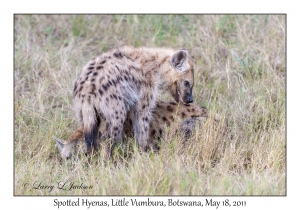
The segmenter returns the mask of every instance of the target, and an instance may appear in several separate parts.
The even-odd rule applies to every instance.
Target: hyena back
[[[160,141],[164,134],[165,128],[171,126],[171,125],[179,128],[178,132],[182,133],[185,139],[189,138],[195,126],[195,121],[197,121],[201,118],[208,118],[208,111],[206,108],[202,107],[192,104],[188,105],[184,104],[179,104],[172,102],[167,102],[157,101],[156,106],[153,111],[153,115],[150,122],[149,143],[151,147],[156,151],[159,147],[154,140]],[[84,135],[82,126],[76,130],[72,134],[67,141],[55,138],[60,154],[63,159],[67,159],[78,152],[77,147],[80,139],[84,139]],[[123,135],[125,140],[134,136],[132,129],[133,124],[131,118],[127,117],[124,124]],[[105,126],[100,126],[98,131],[102,133],[105,132]],[[86,147],[84,145],[82,150],[86,151]],[[177,122],[181,126],[175,126]],[[102,141],[98,137],[96,141]],[[105,125],[105,121],[104,122],[100,122]],[[82,146],[80,143],[79,146]]]
[[[187,104],[193,102],[192,91],[194,79],[194,69],[186,49],[182,49],[175,51],[171,49],[153,48],[133,48],[125,46],[121,48],[105,53],[89,62],[83,69],[75,83],[73,92],[75,109],[80,126],[83,128],[84,137],[87,145],[87,151],[90,152],[97,136],[101,118],[104,118],[106,123],[106,138],[110,138],[113,144],[117,138],[121,138],[122,129],[128,113],[133,123],[134,134],[141,149],[146,150],[147,142],[149,135],[149,123],[151,119],[151,112],[155,105],[156,97],[158,90],[166,91],[170,93],[176,101]]]

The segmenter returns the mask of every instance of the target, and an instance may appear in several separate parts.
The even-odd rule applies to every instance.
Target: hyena
[[[178,104],[173,102],[169,102],[157,101],[154,109],[152,113],[152,117],[150,121],[149,143],[151,147],[155,150],[159,150],[159,143],[164,134],[166,127],[173,126],[179,129],[178,131],[182,134],[185,139],[189,138],[195,126],[196,122],[200,121],[203,118],[208,118],[208,111],[206,108],[202,107],[192,104]],[[77,145],[82,146],[82,144],[78,144],[80,139],[84,139],[84,135],[83,128],[81,127],[76,130],[72,134],[67,141],[55,138],[60,154],[63,159],[69,159],[72,155],[77,153]],[[123,134],[123,139],[131,138],[135,135],[132,130],[133,123],[128,115],[124,123]],[[105,126],[99,126],[99,132],[101,133],[105,132]],[[101,141],[99,135],[96,141]],[[82,147],[85,152],[87,147]],[[176,126],[177,123],[180,126]]]
[[[159,90],[170,93],[177,102],[181,102],[187,104],[193,102],[192,90],[194,81],[194,68],[190,58],[189,59],[187,50],[183,48],[176,51],[171,49],[155,48],[134,48],[125,46],[118,49],[112,50],[97,57],[88,62],[82,71],[75,83],[73,92],[75,109],[80,126],[83,132],[87,147],[87,152],[90,153],[98,133],[98,129],[101,119],[105,119],[106,124],[105,135],[114,143],[116,139],[121,138],[122,129],[128,112],[133,124],[134,135],[140,147],[145,151],[147,147],[147,142],[149,135],[149,123],[151,119],[152,109],[154,108],[157,94]]]

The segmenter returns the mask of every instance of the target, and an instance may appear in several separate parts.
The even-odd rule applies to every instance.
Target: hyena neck
[[[160,72],[158,80],[158,86],[159,90],[165,91],[168,90],[171,85],[177,80],[174,79],[178,78],[178,72],[175,71],[177,70],[168,70],[171,68],[163,68]],[[168,65],[170,64],[165,64]]]
[[[159,55],[157,59],[152,62],[154,62],[152,66],[156,67],[150,71],[154,72],[153,73],[157,83],[159,89],[163,91],[168,90],[169,86],[170,86],[175,82],[174,79],[178,78],[178,74],[179,72],[175,70],[172,66],[171,62],[171,58],[175,51],[171,49],[157,49],[157,54]]]
[[[151,73],[158,88],[163,91],[168,89],[170,85],[174,84],[174,78],[178,78],[178,73],[172,66],[171,62],[171,58],[176,51],[172,49],[158,48],[139,48],[135,49],[130,47],[125,46],[122,50],[125,52],[127,57],[140,63],[141,67],[145,73],[151,72]]]

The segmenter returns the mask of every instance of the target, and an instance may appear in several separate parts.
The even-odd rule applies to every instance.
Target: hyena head
[[[54,139],[58,148],[60,154],[63,160],[68,160],[72,158],[76,161],[78,157],[78,149],[80,148],[76,148],[82,145],[84,144],[77,144],[79,143],[78,140],[70,142],[70,143],[68,142],[53,136]],[[82,150],[87,150],[83,147],[84,149]]]
[[[188,104],[193,102],[192,87],[193,89],[194,81],[194,69],[193,65],[191,61],[188,57],[188,53],[186,49],[182,48],[174,54],[171,58],[171,63],[176,70],[177,74],[176,79],[172,84],[169,89],[170,92],[173,97],[176,101],[178,103],[180,102],[184,104]]]

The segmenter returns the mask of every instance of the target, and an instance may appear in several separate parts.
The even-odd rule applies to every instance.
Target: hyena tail
[[[91,153],[93,145],[94,147],[95,145],[95,143],[98,137],[100,121],[100,118],[98,113],[95,107],[91,106],[92,105],[85,104],[82,108],[82,114],[83,128],[83,132],[87,148],[87,153]]]

